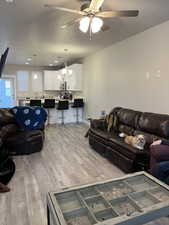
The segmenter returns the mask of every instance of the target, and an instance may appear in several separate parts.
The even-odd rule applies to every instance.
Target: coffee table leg
[[[48,205],[47,206],[47,225],[50,225],[50,213]]]

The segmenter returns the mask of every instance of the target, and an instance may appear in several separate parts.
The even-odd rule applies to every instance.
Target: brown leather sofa
[[[148,170],[149,164],[149,147],[152,142],[158,139],[169,139],[169,115],[158,114],[145,112],[141,112],[129,109],[128,109],[118,107],[113,109],[110,113],[113,117],[113,121],[116,121],[112,126],[111,130],[108,133],[107,128],[108,126],[105,119],[95,120],[91,120],[91,123],[89,131],[89,142],[92,148],[102,155],[110,160],[121,169],[126,172],[133,172],[141,170]],[[138,134],[143,134],[146,140],[146,144],[144,150],[140,150],[133,147],[129,145],[124,142],[124,138],[120,138],[118,134],[122,132],[126,134],[134,136]]]
[[[24,131],[20,129],[15,120],[13,116],[9,111],[9,109],[2,109],[1,107],[0,112],[0,147],[1,149],[2,145],[8,150],[11,155],[17,155],[30,154],[32,153],[41,151],[41,150],[43,146],[44,134],[43,127],[42,130]]]

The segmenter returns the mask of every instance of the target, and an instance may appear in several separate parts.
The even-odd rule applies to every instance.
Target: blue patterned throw
[[[22,129],[27,130],[36,130],[42,128],[47,118],[47,114],[44,108],[40,107],[36,107],[20,106],[16,106],[11,109],[11,111],[15,118],[18,124]]]

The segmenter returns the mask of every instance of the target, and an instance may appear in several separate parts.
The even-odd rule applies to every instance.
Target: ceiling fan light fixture
[[[90,18],[87,16],[83,17],[80,21],[80,23],[79,28],[81,32],[86,33],[87,33],[89,26],[90,22]]]
[[[92,33],[96,33],[100,31],[103,25],[103,20],[102,19],[98,17],[95,17],[92,19],[91,26]]]

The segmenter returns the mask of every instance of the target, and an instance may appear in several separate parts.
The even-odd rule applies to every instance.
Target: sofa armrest
[[[19,130],[17,126],[14,124],[10,124],[3,126],[0,131],[0,138],[3,140],[11,135],[15,133]]]
[[[90,122],[90,127],[94,129],[99,129],[103,131],[105,131],[107,128],[105,119],[91,119]]]
[[[16,124],[16,121],[14,117],[10,112],[10,109],[0,108],[0,127],[2,127],[8,124]]]
[[[169,146],[165,145],[152,145],[150,148],[150,155],[153,160],[153,162],[157,163],[157,162],[159,163],[165,161],[169,161]]]

